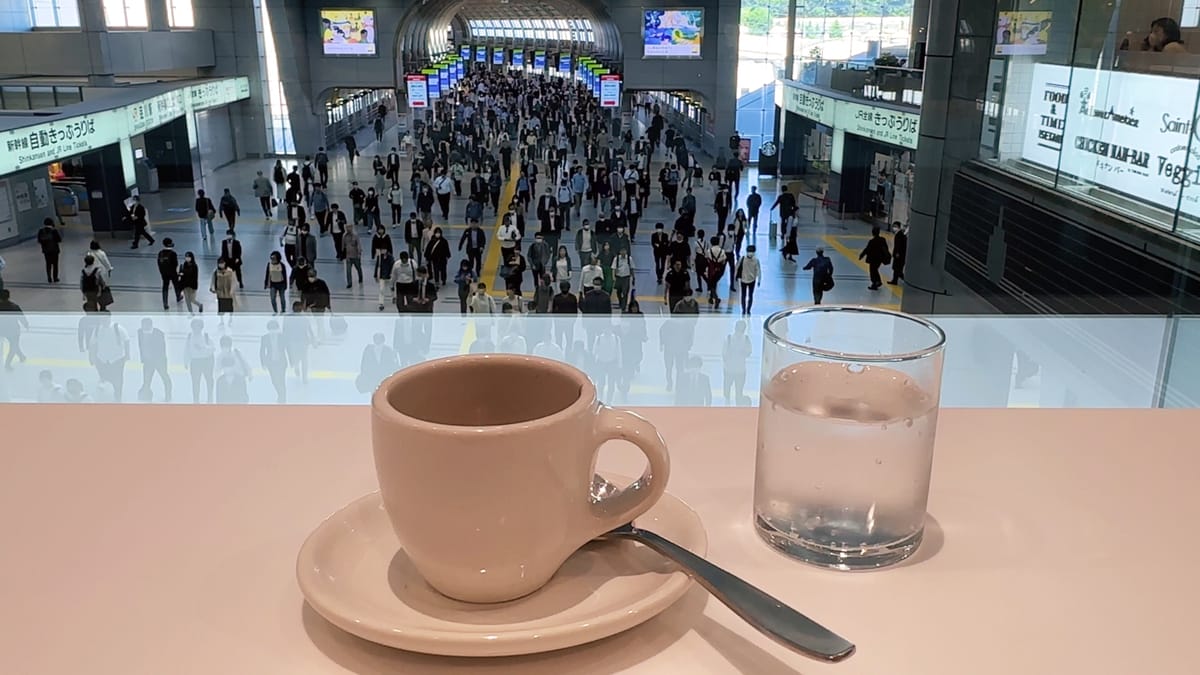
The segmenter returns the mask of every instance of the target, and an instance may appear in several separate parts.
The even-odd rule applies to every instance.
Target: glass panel
[[[78,87],[55,87],[55,98],[57,106],[63,106],[78,103],[82,101],[81,89]]]
[[[15,86],[5,86],[0,88],[0,94],[3,98],[3,108],[10,110],[26,110],[30,109],[27,87]]]
[[[168,22],[171,27],[188,28],[195,27],[194,14],[192,4],[192,0],[167,0]]]
[[[53,87],[47,86],[31,86],[29,89],[30,107],[34,109],[48,109],[56,107]]]

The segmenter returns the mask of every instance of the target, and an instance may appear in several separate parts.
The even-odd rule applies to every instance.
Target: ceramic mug
[[[663,494],[669,474],[668,449],[652,424],[635,414],[601,405],[590,378],[568,364],[532,356],[488,354],[456,356],[422,363],[396,373],[383,382],[372,398],[372,435],[376,468],[385,510],[406,554],[431,586],[451,598],[469,602],[500,602],[522,597],[545,585],[570,555],[589,540],[646,512]],[[639,480],[615,496],[593,501],[590,491],[599,446],[615,438],[638,445],[648,459],[648,467]]]

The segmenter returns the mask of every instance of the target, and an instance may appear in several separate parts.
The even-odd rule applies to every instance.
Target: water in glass
[[[759,418],[755,499],[755,518],[758,531],[770,544],[801,560],[841,569],[866,569],[892,564],[912,554],[921,541],[927,501],[938,407],[937,399],[902,372],[885,366],[823,361],[806,361],[789,365],[773,376],[763,389]]]

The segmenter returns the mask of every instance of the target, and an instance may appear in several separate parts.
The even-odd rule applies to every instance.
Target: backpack
[[[86,293],[97,292],[100,290],[100,283],[97,277],[98,273],[98,269],[91,272],[93,273],[81,272],[81,290]]]
[[[157,256],[157,263],[160,269],[173,268],[174,266],[171,262],[168,250],[164,249],[159,252]]]

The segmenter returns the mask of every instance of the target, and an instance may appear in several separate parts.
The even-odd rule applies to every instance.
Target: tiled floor
[[[870,304],[898,309],[903,287],[888,286],[869,292],[866,267],[856,259],[869,234],[869,225],[857,220],[840,221],[818,209],[808,197],[801,199],[800,265],[784,262],[778,252],[778,242],[770,240],[765,216],[755,238],[763,264],[763,281],[755,296],[756,315],[811,302],[810,274],[799,269],[819,245],[834,259],[836,287],[824,297],[826,303]],[[77,311],[82,301],[76,284],[82,257],[93,236],[85,224],[76,223],[67,226],[61,263],[63,283],[52,286],[45,283],[42,260],[36,242],[28,241],[2,251],[8,265],[3,277],[15,300],[27,311]],[[269,312],[269,299],[260,282],[269,252],[278,249],[281,221],[264,219],[249,188],[258,169],[270,176],[271,160],[238,161],[205,178],[202,185],[212,196],[229,186],[243,206],[237,229],[244,248],[246,285],[241,310]],[[113,312],[161,313],[159,279],[154,259],[159,245],[130,250],[128,240],[100,239],[114,266],[112,285],[116,301]],[[202,281],[210,276],[220,251],[219,241],[202,242],[192,209],[193,191],[168,190],[144,197],[156,238],[171,237],[178,252],[194,251],[201,266]],[[646,313],[663,312],[662,287],[656,284],[649,235],[655,221],[665,221],[668,231],[674,219],[657,193],[652,197],[633,248],[636,293]],[[319,241],[318,269],[333,290],[333,305],[336,312],[377,312],[376,290],[371,281],[369,261],[365,261],[367,285],[346,289],[342,265],[335,260],[332,240],[327,236]],[[332,152],[330,199],[346,203],[351,180],[359,180],[364,187],[374,184],[370,160],[395,145],[396,129],[389,130],[381,147],[367,129],[360,133],[362,156],[352,169],[343,152]],[[453,200],[449,223],[435,217],[435,224],[444,229],[454,248],[464,226],[465,199]],[[740,185],[739,207],[743,205],[750,185],[757,185],[767,206],[776,198],[777,180],[759,179],[752,169]],[[712,226],[711,186],[695,189],[700,215],[698,227]],[[499,254],[490,250],[484,272],[491,288],[503,288],[496,276]],[[458,302],[449,288],[437,306],[437,312],[457,313]],[[721,313],[738,314],[736,297],[722,304]],[[595,218],[595,212],[587,205],[582,217]],[[456,254],[449,268],[455,270],[461,256]],[[656,156],[655,173],[665,157]],[[571,249],[571,232],[562,241]],[[184,311],[172,302],[172,313]]]

